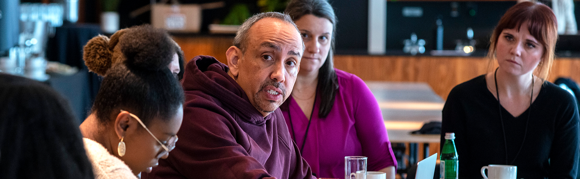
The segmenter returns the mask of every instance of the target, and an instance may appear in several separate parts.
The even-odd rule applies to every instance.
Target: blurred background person
[[[305,45],[305,49],[295,86],[289,98],[281,107],[290,132],[304,157],[318,177],[325,177],[340,178],[344,177],[345,156],[368,156],[368,170],[387,172],[387,178],[395,178],[397,164],[384,125],[382,115],[377,102],[370,90],[360,78],[355,75],[333,68],[333,53],[336,24],[337,20],[332,6],[325,0],[291,0],[285,11],[291,16],[299,29]]]
[[[171,62],[169,67],[171,72],[177,76],[178,80],[180,80],[183,78],[184,70],[184,65],[185,61],[182,49],[181,48],[177,43],[175,43],[177,59],[173,58],[172,62]]]
[[[460,160],[465,162],[459,162],[459,177],[464,178],[481,178],[480,167],[493,164],[517,165],[517,178],[575,178],[578,166],[579,122],[577,105],[571,94],[546,80],[553,62],[555,45],[558,37],[556,17],[550,8],[540,3],[522,2],[510,8],[500,20],[493,33],[489,50],[490,64],[495,60],[499,66],[496,70],[463,83],[453,88],[448,97],[443,110],[443,117],[441,143],[446,132],[454,132],[456,136],[455,142]]]
[[[33,179],[37,178],[50,179],[93,179],[93,173],[91,164],[85,153],[82,137],[78,128],[78,122],[74,117],[67,101],[55,91],[47,85],[30,79],[0,73],[0,119],[0,178],[26,178]]]
[[[558,28],[558,34],[566,34],[573,35],[577,34],[578,31],[577,24],[574,11],[574,1],[572,0],[553,0],[551,5],[557,20]]]
[[[94,165],[96,178],[135,178],[141,171],[150,172],[160,159],[167,158],[169,153],[174,147],[178,138],[176,134],[181,126],[183,114],[182,106],[184,98],[183,91],[175,75],[175,71],[170,71],[169,64],[177,59],[176,48],[175,44],[164,30],[154,28],[148,25],[144,25],[121,30],[112,35],[110,39],[104,36],[96,36],[88,42],[84,49],[84,60],[90,70],[104,77],[89,117],[80,126],[87,148],[87,153]]]

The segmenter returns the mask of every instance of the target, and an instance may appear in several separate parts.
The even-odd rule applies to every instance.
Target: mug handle
[[[480,171],[482,176],[485,178],[483,179],[488,179],[488,177],[486,176],[484,171],[489,168],[487,167],[489,166],[483,166]]]
[[[355,173],[351,173],[349,178],[352,179],[356,179],[356,174]]]

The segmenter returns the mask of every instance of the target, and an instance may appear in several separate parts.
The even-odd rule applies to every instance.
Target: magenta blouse
[[[312,121],[305,141],[304,138],[309,121],[291,95],[287,101],[287,108],[282,108],[283,113],[291,135],[299,148],[305,143],[302,155],[309,164],[317,177],[326,177],[343,178],[345,174],[344,167],[344,156],[367,156],[367,171],[377,171],[386,167],[393,166],[397,166],[396,160],[391,147],[380,109],[376,100],[371,92],[364,82],[358,77],[352,74],[336,69],[339,86],[333,107],[329,114],[326,118],[319,118],[318,113],[320,105],[320,94],[317,95],[312,117]]]

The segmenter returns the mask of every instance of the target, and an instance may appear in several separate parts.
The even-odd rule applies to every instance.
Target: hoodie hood
[[[271,118],[271,114],[265,117],[251,104],[245,92],[232,77],[227,74],[229,70],[228,66],[218,61],[214,57],[201,55],[195,57],[187,63],[186,68],[187,69],[181,82],[185,92],[185,94],[200,92],[216,99],[221,103],[220,105],[235,113],[243,121],[257,125],[261,125]]]

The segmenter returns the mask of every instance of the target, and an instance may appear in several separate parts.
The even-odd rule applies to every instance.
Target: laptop
[[[429,157],[424,159],[419,162],[418,161],[417,168],[415,178],[418,179],[432,179],[434,175],[435,171],[437,156],[437,152]]]

